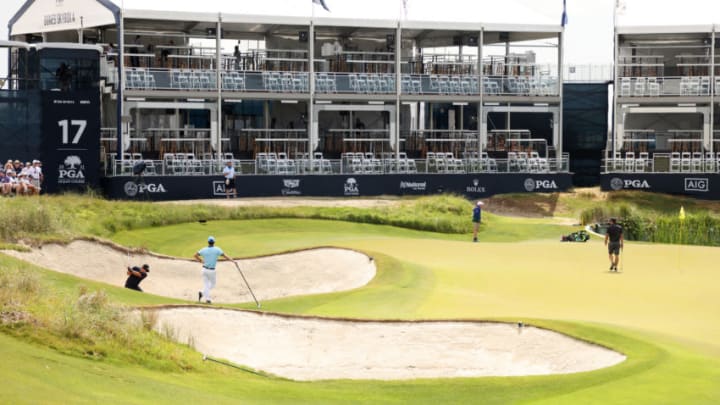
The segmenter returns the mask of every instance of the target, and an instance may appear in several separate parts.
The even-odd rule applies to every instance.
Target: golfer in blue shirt
[[[202,275],[204,288],[203,291],[198,292],[198,302],[202,301],[204,297],[206,303],[211,304],[212,302],[210,293],[216,284],[216,267],[218,258],[223,256],[226,260],[233,261],[219,247],[215,247],[215,238],[211,235],[208,239],[208,246],[195,253],[194,258],[203,264],[202,269]]]
[[[481,218],[482,206],[485,204],[481,201],[478,201],[475,206],[473,210],[472,218],[473,226],[473,243],[478,241],[477,237],[480,223],[481,223]]]

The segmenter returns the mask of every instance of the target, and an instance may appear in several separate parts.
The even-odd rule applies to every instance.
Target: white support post
[[[483,146],[482,142],[484,137],[483,125],[482,124],[484,120],[483,113],[484,85],[483,83],[484,79],[484,75],[482,62],[483,56],[484,32],[484,27],[479,31],[478,50],[478,59],[477,63],[478,69],[479,101],[477,109],[478,141],[478,158],[480,158],[483,150]]]
[[[613,104],[611,113],[612,115],[611,142],[610,158],[614,158],[616,151],[616,139],[618,136],[618,121],[620,112],[618,107],[618,72],[619,50],[619,39],[616,22],[617,22],[617,2],[613,6],[613,38],[614,56],[612,68],[613,70]]]
[[[564,66],[564,43],[565,27],[563,26],[559,38],[559,42],[558,47],[559,51],[558,60],[558,80],[559,110],[557,123],[558,127],[558,143],[555,145],[557,157],[558,169],[562,168],[563,138],[563,104]]]
[[[314,31],[314,5],[312,5],[313,9],[313,16],[310,21],[308,37],[308,64],[309,86],[309,92],[310,90],[308,108],[307,128],[308,138],[308,158],[310,161],[310,168],[314,167],[313,158],[315,139],[317,135],[315,131],[315,117],[314,110],[315,88],[314,57],[315,50],[314,45],[315,38]]]
[[[124,72],[124,18],[123,14],[124,10],[120,9],[119,14],[117,18],[118,22],[118,49],[117,53],[118,57],[118,85],[117,104],[116,114],[117,123],[116,134],[117,140],[116,145],[116,160],[122,160],[122,145],[124,145],[123,117],[124,87],[125,87]]]
[[[717,27],[713,26],[711,41],[711,53],[710,70],[711,68],[710,77],[710,140],[709,151],[714,155],[715,152],[714,147],[714,143],[715,139],[714,134],[714,118],[715,102],[716,80],[715,71],[716,61],[715,56],[716,32],[716,28]]]
[[[401,25],[402,23],[400,19],[396,28],[395,41],[395,58],[396,80],[396,93],[395,114],[396,118],[395,133],[395,145],[394,145],[396,160],[396,167],[400,168],[399,161],[400,144],[401,130],[401,123],[400,98],[401,94],[400,92],[401,88],[400,84],[401,56],[402,54],[401,49],[402,32]]]
[[[216,77],[217,99],[217,113],[216,136],[216,142],[218,166],[218,171],[222,166],[222,132],[223,128],[222,117],[222,92],[221,69],[221,57],[222,47],[221,43],[222,35],[222,14],[219,12],[216,28]]]

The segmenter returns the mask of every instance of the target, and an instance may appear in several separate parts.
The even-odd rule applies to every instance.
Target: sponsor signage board
[[[100,165],[99,159],[100,141],[100,106],[98,93],[91,91],[58,92],[45,90],[42,94],[43,104],[42,125],[43,137],[41,157],[43,163],[44,189],[51,193],[69,190],[81,190],[98,185]]]

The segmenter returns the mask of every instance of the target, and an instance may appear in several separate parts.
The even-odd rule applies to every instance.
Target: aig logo
[[[709,192],[709,179],[705,178],[684,178],[684,185],[685,191],[704,192]]]

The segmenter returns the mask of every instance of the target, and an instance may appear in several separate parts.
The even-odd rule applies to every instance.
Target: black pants
[[[134,290],[141,292],[143,292],[143,290],[138,286],[125,285],[125,289],[126,288]]]

